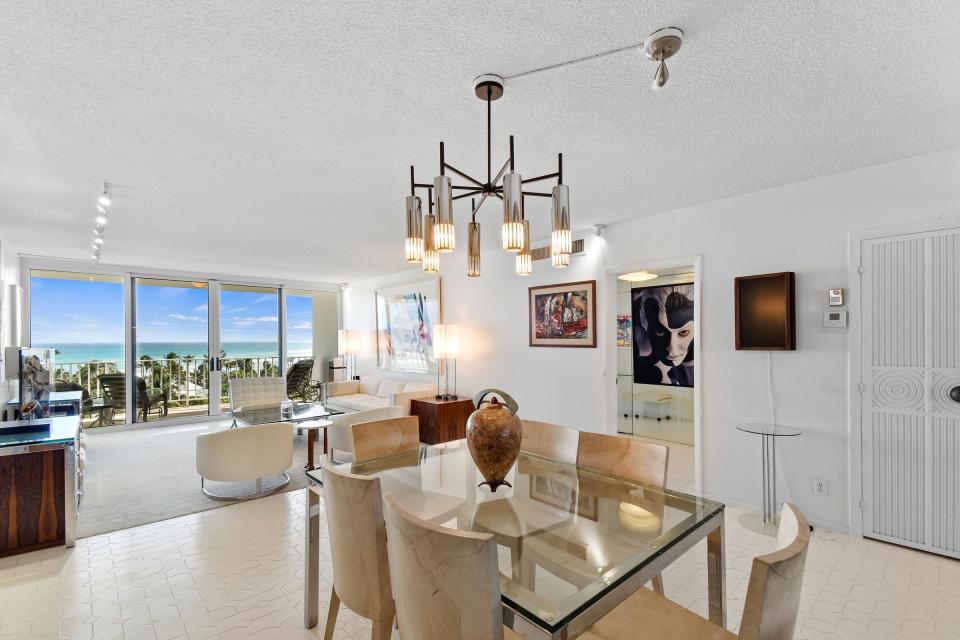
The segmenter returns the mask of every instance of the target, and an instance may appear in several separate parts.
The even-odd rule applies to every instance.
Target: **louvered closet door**
[[[960,230],[951,230],[867,240],[862,245],[862,378],[863,534],[960,558]]]

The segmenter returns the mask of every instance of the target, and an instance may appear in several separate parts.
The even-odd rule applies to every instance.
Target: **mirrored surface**
[[[402,507],[419,517],[448,527],[493,534],[498,544],[502,594],[508,603],[544,629],[555,630],[703,522],[723,509],[723,505],[677,492],[666,491],[581,469],[573,465],[522,454],[506,478],[512,485],[491,493],[487,486],[477,487],[482,480],[463,440],[439,445],[423,445],[419,451],[357,464],[336,464],[337,468],[357,474],[380,476],[383,494],[392,493]],[[308,474],[322,484],[320,469]]]

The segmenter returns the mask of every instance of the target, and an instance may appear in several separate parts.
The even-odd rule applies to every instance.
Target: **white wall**
[[[0,282],[2,286],[0,290],[0,406],[4,406],[9,398],[8,390],[4,374],[4,349],[8,346],[13,346],[13,330],[14,320],[10,294],[8,289],[10,284],[19,284],[20,277],[19,260],[16,251],[5,234],[0,231]]]
[[[847,265],[847,233],[856,230],[938,218],[960,219],[960,148],[949,151],[781,187],[611,225],[602,239],[587,237],[587,255],[573,258],[569,269],[559,272],[544,262],[536,262],[534,277],[515,277],[512,256],[484,253],[481,278],[467,278],[461,238],[458,252],[441,260],[444,321],[462,325],[464,354],[460,361],[460,390],[470,392],[486,386],[502,387],[518,398],[522,415],[595,431],[614,432],[615,417],[608,409],[608,390],[616,373],[615,362],[607,368],[603,349],[548,349],[527,347],[527,286],[585,279],[598,280],[600,345],[611,339],[615,320],[605,318],[608,269],[701,254],[701,361],[697,363],[697,382],[703,393],[702,480],[705,493],[730,500],[760,504],[760,442],[735,430],[738,421],[768,421],[765,353],[735,351],[733,328],[733,280],[736,276],[781,271],[796,271],[798,351],[773,354],[777,421],[802,428],[805,435],[780,445],[781,494],[795,501],[816,522],[842,528],[849,524],[847,490],[848,446],[847,334],[819,330],[828,288],[850,288]],[[374,332],[373,290],[380,285],[418,276],[415,271],[353,285],[344,297],[344,327]],[[830,480],[830,496],[813,497],[811,487],[814,475]],[[371,339],[360,361],[361,372],[375,371]],[[577,215],[576,185],[571,181],[573,216]],[[398,223],[398,251],[403,231]]]

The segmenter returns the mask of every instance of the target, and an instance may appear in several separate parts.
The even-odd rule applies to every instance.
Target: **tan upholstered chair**
[[[201,478],[201,488],[204,494],[214,499],[223,500],[249,499],[264,496],[277,491],[289,483],[290,478],[286,471],[293,465],[293,445],[290,425],[285,423],[269,423],[238,428],[226,429],[196,436],[196,469]],[[245,495],[224,495],[211,492],[205,485],[206,480],[225,482],[256,481],[256,493]],[[262,479],[280,474],[281,482],[265,493],[262,489]]]
[[[360,462],[419,449],[419,420],[417,416],[408,416],[404,417],[372,421],[353,425],[352,432],[353,446],[355,462]]]
[[[381,420],[391,418],[398,418],[403,415],[401,407],[393,406],[384,407],[346,413],[330,416],[331,425],[326,431],[328,450],[334,459],[340,460],[342,456],[336,456],[334,452],[341,452],[353,454],[353,445],[352,428],[355,424]],[[343,456],[343,460],[349,460],[350,456]]]
[[[396,600],[399,633],[401,640],[522,640],[520,636],[503,626],[501,598],[498,574],[497,547],[492,535],[447,529],[415,517],[399,507],[391,494],[384,497],[390,572]]]
[[[280,377],[251,377],[249,378],[231,378],[228,382],[230,409],[235,410],[243,408],[274,406],[278,405],[287,399],[285,379]]]
[[[521,445],[521,451],[529,454],[572,464],[576,464],[579,432],[573,429],[540,421],[522,420],[523,427]]]
[[[580,432],[577,453],[577,464],[581,467],[620,477],[646,485],[662,489],[666,484],[669,449],[664,445],[652,443],[629,437]],[[652,580],[654,589],[659,595],[664,595],[662,575],[657,575]]]
[[[323,490],[334,574],[334,578],[324,636],[325,640],[333,638],[338,611],[341,602],[355,613],[372,621],[372,640],[390,639],[395,611],[391,588],[380,481],[377,477],[348,474],[333,469],[324,457],[322,461]]]
[[[797,619],[805,560],[810,537],[809,523],[793,504],[785,503],[782,511],[777,551],[754,558],[740,628],[739,637],[647,589],[640,589],[578,638],[584,640],[686,640],[694,638],[702,640],[793,640]]]

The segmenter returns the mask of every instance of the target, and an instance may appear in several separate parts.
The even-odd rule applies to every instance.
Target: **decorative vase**
[[[504,479],[519,455],[522,435],[522,423],[516,415],[518,408],[516,401],[503,391],[495,389],[485,389],[476,395],[474,403],[477,408],[466,421],[466,439],[470,453],[477,467],[485,479],[480,485],[487,484],[494,493],[501,485],[512,486]],[[489,402],[483,399],[492,392],[504,399],[502,403],[494,396]]]

